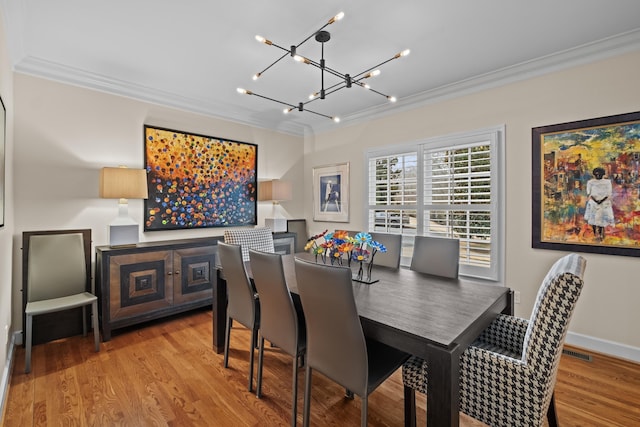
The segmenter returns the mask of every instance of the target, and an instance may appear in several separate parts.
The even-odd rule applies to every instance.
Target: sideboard
[[[130,247],[96,246],[96,290],[99,301],[99,317],[103,341],[110,341],[112,330],[206,306],[213,307],[215,323],[213,341],[221,341],[216,332],[223,329],[226,310],[226,283],[218,277],[217,244],[223,236],[141,243]],[[277,253],[286,254],[295,252],[295,233],[274,233],[274,248]]]

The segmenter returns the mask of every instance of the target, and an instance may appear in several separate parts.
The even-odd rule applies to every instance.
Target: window
[[[403,234],[402,266],[410,264],[415,234],[458,238],[460,242],[460,274],[497,281],[501,279],[504,205],[503,165],[504,128],[493,128],[476,132],[430,139],[411,145],[368,152],[368,183],[369,195],[367,207],[369,230],[383,232]]]

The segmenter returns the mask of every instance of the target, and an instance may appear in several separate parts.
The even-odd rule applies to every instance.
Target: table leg
[[[459,370],[460,354],[457,348],[450,351],[444,349],[432,348],[429,357],[429,362],[427,392],[427,426],[444,426],[459,427],[459,408],[460,404],[459,391],[460,368]]]
[[[213,313],[212,320],[213,326],[212,330],[213,340],[213,348],[216,353],[220,354],[224,351],[225,339],[226,304],[227,300],[226,281],[221,276],[220,270],[217,270],[217,276],[213,288],[213,305],[212,309]]]

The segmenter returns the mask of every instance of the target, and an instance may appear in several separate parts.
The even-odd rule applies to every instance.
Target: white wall
[[[0,95],[7,111],[6,118],[5,173],[4,177],[0,177],[0,182],[5,182],[5,194],[4,198],[5,206],[4,227],[0,228],[0,416],[1,418],[5,392],[8,382],[11,364],[10,356],[12,352],[11,332],[14,328],[12,321],[12,283],[11,279],[12,275],[11,269],[12,263],[12,238],[14,230],[13,199],[13,180],[12,176],[13,168],[12,160],[13,156],[13,119],[14,115],[13,102],[13,77],[6,48],[5,37],[4,20],[1,15],[3,12],[0,8]]]
[[[14,78],[15,86],[15,137],[16,143],[14,180],[16,184],[15,210],[13,302],[14,306],[13,321],[16,330],[21,330],[21,236],[23,231],[74,228],[91,228],[94,247],[108,243],[107,226],[117,215],[117,200],[98,198],[98,178],[101,167],[122,165],[141,168],[144,162],[143,125],[148,124],[196,133],[258,144],[258,178],[280,178],[293,181],[298,202],[286,202],[281,206],[290,217],[299,217],[303,212],[301,197],[303,189],[298,183],[303,175],[303,138],[224,121],[30,76],[16,74]],[[152,241],[221,235],[224,229],[212,229],[161,231],[140,233],[140,241]],[[143,224],[143,200],[129,200],[129,213],[139,224]],[[264,217],[271,213],[272,205],[267,202],[260,202],[258,224],[264,224]]]
[[[565,253],[551,250],[535,250],[531,248],[531,175],[531,129],[535,127],[636,111],[640,111],[640,51],[591,64],[437,103],[377,120],[321,134],[305,136],[305,145],[308,152],[305,170],[307,182],[311,180],[312,166],[347,161],[351,163],[351,223],[344,228],[357,229],[365,226],[362,207],[365,200],[363,159],[366,148],[406,143],[426,138],[474,130],[495,125],[506,124],[506,285],[521,292],[521,304],[516,306],[516,315],[528,318],[541,280],[552,263]],[[568,341],[640,361],[640,335],[636,329],[640,322],[640,284],[637,279],[640,272],[639,258],[590,254],[581,254],[587,259],[586,284],[570,326],[571,334]],[[335,228],[335,223],[311,223],[311,233]],[[304,202],[307,218],[312,217],[312,199],[309,193]]]

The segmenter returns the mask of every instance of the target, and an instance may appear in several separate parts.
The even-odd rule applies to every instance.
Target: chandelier
[[[287,106],[283,111],[286,115],[295,110],[304,111],[328,118],[336,122],[340,121],[339,117],[324,114],[308,109],[307,105],[319,99],[324,99],[329,95],[345,88],[351,88],[354,84],[384,97],[390,102],[396,102],[396,97],[385,94],[371,88],[365,81],[380,74],[379,67],[393,60],[406,56],[410,53],[409,48],[386,60],[355,75],[345,74],[325,65],[324,44],[331,39],[331,35],[325,28],[344,17],[344,13],[340,12],[329,20],[326,24],[299,43],[288,48],[283,47],[259,35],[255,37],[257,41],[279,49],[285,53],[264,69],[253,76],[253,80],[257,80],[268,70],[287,56],[291,56],[296,61],[318,68],[320,72],[320,89],[310,95],[306,101],[295,104],[282,101],[241,88],[236,89],[239,93],[256,96]],[[318,62],[297,53],[299,47],[314,36],[316,41],[321,43],[321,57]],[[325,88],[325,72],[340,79],[337,83]]]

